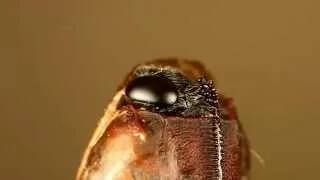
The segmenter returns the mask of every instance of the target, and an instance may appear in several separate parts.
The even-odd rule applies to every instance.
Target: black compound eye
[[[126,91],[126,95],[132,100],[139,102],[152,104],[163,105],[170,105],[176,102],[178,96],[177,93],[176,86],[169,79],[162,77],[154,75],[152,76],[147,76],[139,77],[130,82],[127,86]]]

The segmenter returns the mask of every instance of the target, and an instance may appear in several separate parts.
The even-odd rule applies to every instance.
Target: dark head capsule
[[[177,93],[175,85],[168,79],[156,75],[153,75],[149,76],[145,76],[139,77],[131,81],[127,86],[126,90],[126,94],[129,98],[137,103],[143,103],[159,105],[170,105],[176,102],[177,98]]]

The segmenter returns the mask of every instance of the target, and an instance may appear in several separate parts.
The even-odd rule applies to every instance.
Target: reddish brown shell
[[[90,142],[86,150],[79,168],[76,180],[103,180],[108,178],[101,179],[97,176],[93,177],[94,171],[106,171],[100,168],[110,168],[110,162],[116,158],[124,158],[113,154],[111,159],[110,154],[115,153],[117,148],[127,148],[123,156],[128,155],[128,158],[122,161],[130,161],[134,162],[134,166],[144,172],[162,172],[161,178],[166,174],[166,169],[163,165],[159,165],[159,155],[157,154],[147,157],[142,155],[147,151],[151,151],[149,147],[158,147],[157,145],[146,143],[144,138],[148,132],[144,131],[143,123],[138,111],[134,109],[118,109],[117,106],[120,102],[120,99],[123,94],[123,90],[126,86],[128,82],[132,79],[136,69],[149,67],[151,66],[163,68],[171,68],[180,72],[192,80],[196,80],[203,77],[213,80],[213,77],[199,61],[174,58],[167,58],[163,59],[158,59],[136,66],[133,70],[125,79],[123,83],[119,86],[118,91],[110,104],[109,104],[103,117],[100,121]],[[232,99],[219,94],[220,117],[223,119],[223,149],[224,153],[222,158],[223,166],[223,180],[239,180],[243,177],[249,177],[250,164],[249,145],[248,140],[242,127],[238,119],[235,106]],[[204,140],[201,134],[194,131],[186,137],[198,137],[198,139],[189,139],[194,145],[190,152],[182,151],[191,159],[181,166],[188,168],[197,168],[201,169],[200,165],[204,165],[203,163],[207,159],[201,152],[197,152],[197,140]],[[123,171],[120,179],[134,179],[131,174],[132,170],[123,169]],[[184,132],[188,132],[188,126],[184,126],[180,123],[180,125],[172,127],[178,127],[183,129],[174,129],[168,131],[178,134],[180,130]],[[179,122],[179,117],[169,118],[171,123]],[[160,138],[154,135],[154,139],[150,142],[157,142]],[[170,179],[179,179],[179,176],[174,177],[165,177]],[[109,157],[108,163],[105,163],[105,156]],[[198,179],[206,179],[205,176],[200,175]],[[183,146],[183,142],[180,142],[176,145]],[[147,117],[149,115],[141,113],[143,117]],[[193,122],[192,120],[185,119],[185,121]],[[195,156],[188,156],[194,152]],[[150,179],[147,176],[143,179]],[[152,116],[158,116],[153,113]],[[202,122],[206,122],[205,118]],[[129,146],[122,146],[127,144]]]

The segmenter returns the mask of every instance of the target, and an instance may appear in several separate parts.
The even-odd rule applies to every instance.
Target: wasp
[[[95,131],[83,156],[77,175],[76,180],[239,180],[249,178],[250,162],[248,140],[238,118],[235,106],[232,99],[217,92],[215,82],[212,76],[200,62],[192,60],[173,58],[166,58],[149,61],[136,66],[119,87],[112,100],[109,104]]]

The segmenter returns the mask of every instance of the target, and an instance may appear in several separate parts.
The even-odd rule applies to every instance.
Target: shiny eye
[[[170,105],[176,102],[178,96],[177,93],[175,85],[172,83],[169,79],[153,75],[155,76],[147,76],[139,77],[130,82],[127,86],[126,91],[126,95],[132,100],[140,102],[147,103],[165,105]]]

